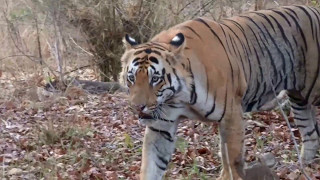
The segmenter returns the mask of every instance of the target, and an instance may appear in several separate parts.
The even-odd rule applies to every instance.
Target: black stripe
[[[302,39],[303,39],[306,50],[307,52],[308,48],[305,36],[300,25],[299,24],[296,18],[293,17],[290,13],[286,12],[291,18],[294,22],[296,26],[300,32]]]
[[[258,106],[259,108],[259,104],[260,104],[262,100],[262,96],[266,93],[266,89],[267,87],[266,82],[263,82],[263,89],[260,95],[257,99],[258,99]]]
[[[159,47],[153,46],[152,48],[158,49],[162,51],[167,51],[167,50]],[[156,53],[154,49],[153,52],[154,52],[157,54],[159,53]]]
[[[311,93],[316,83],[319,76],[319,70],[320,56],[319,51],[320,53],[320,44],[318,35],[318,33],[316,37],[317,51],[318,59],[317,63],[315,76],[311,84],[311,86],[307,94],[306,93],[306,98],[308,102]],[[320,24],[319,25],[320,27]]]
[[[217,121],[220,122],[223,118],[224,116],[226,111],[227,99],[228,99],[227,96],[228,92],[227,94],[228,87],[226,87],[225,100],[225,102],[223,112],[221,115],[220,119]],[[228,82],[227,83],[228,85]]]
[[[308,16],[310,23],[312,32],[312,36],[314,39],[314,32],[313,25],[313,21],[311,17],[311,16],[304,7],[298,6],[294,6],[299,8]]]
[[[156,45],[152,48],[156,48],[164,51],[170,51],[168,49],[159,43],[157,42],[149,42],[153,45]]]
[[[319,137],[320,137],[320,130],[317,122],[315,122],[315,129]]]
[[[246,112],[251,112],[253,108],[257,103],[257,101],[251,101],[246,107],[245,113]]]
[[[168,104],[169,107],[174,108],[185,108],[185,106],[179,106],[172,104]]]
[[[139,57],[137,58],[136,58],[131,62],[134,63],[140,59]]]
[[[158,155],[157,156],[157,157],[161,162],[167,166],[169,162],[169,161]]]
[[[207,88],[206,93],[206,101],[204,102],[207,102],[208,98],[209,91],[209,87],[210,83],[209,85],[209,79],[208,72],[206,67],[203,68],[205,68],[206,78],[206,90]]]
[[[273,37],[269,32],[265,25],[262,22],[262,24],[270,39],[273,43],[277,50],[279,55],[281,56],[283,72],[282,73],[286,74],[285,64],[286,64],[285,56],[284,55],[280,49],[277,43]],[[274,61],[272,57],[271,60],[272,66],[276,66]],[[276,78],[277,76],[278,78],[277,74],[277,71],[275,71]],[[280,79],[279,84],[281,81],[281,77],[283,76],[280,76]],[[277,82],[276,84],[278,84]]]
[[[304,67],[306,71],[306,62],[305,53],[303,49],[303,47],[300,47],[302,55],[303,60],[302,58],[304,66]],[[306,75],[304,72],[304,81],[302,82],[306,82]],[[304,84],[303,84],[304,86],[306,85]],[[301,88],[304,89],[304,88],[305,87]]]
[[[236,52],[232,39],[233,40],[229,34],[229,36],[230,42],[232,46],[234,56],[235,55],[237,54],[237,50]],[[231,50],[230,49],[230,51],[231,51]]]
[[[315,131],[316,133],[316,129],[314,127],[314,129],[304,134],[304,136],[308,135],[306,136],[311,136]]]
[[[317,22],[320,23],[319,14],[318,16],[317,12],[313,11],[315,10],[313,9],[309,7],[308,7],[313,14],[314,14],[317,19]],[[315,24],[316,34],[318,34],[318,30],[316,25]]]
[[[298,106],[293,105],[295,104],[291,104],[291,108],[293,108],[295,110],[299,111],[308,109],[308,107]]]
[[[161,153],[161,152],[158,146],[154,143],[153,144],[157,152]]]
[[[283,38],[287,44],[288,46],[289,44],[290,49],[292,54],[294,54],[294,51],[292,46],[289,40],[286,35],[284,30],[281,25],[277,20],[276,18],[271,15],[269,16],[274,20],[277,25],[277,26],[279,29]],[[291,57],[290,56],[291,61],[293,61]]]
[[[258,12],[252,12],[250,13],[254,13],[265,19],[269,24],[273,30],[275,32],[276,32],[274,27],[271,21],[265,14]]]
[[[292,37],[294,41],[296,46],[298,46],[298,44],[296,39],[294,35],[292,35]]]
[[[182,90],[182,86],[181,81],[176,72],[176,70],[177,69],[173,68],[172,67],[173,73],[175,76],[178,82],[178,90],[177,88],[176,93],[178,93]]]
[[[175,93],[175,90],[173,86],[171,86],[169,87],[158,91],[158,93],[162,93],[166,90],[170,89],[171,90]]]
[[[320,100],[320,96],[317,96],[317,98],[316,96],[312,102],[313,105],[315,106],[319,106]]]
[[[244,38],[246,41],[246,45],[249,47],[250,47],[249,44],[248,39],[245,32],[244,28],[239,23],[235,21],[230,19],[225,19],[231,22],[236,26],[237,26],[242,33],[244,37]],[[252,53],[250,48],[249,48],[249,52]]]
[[[187,26],[182,26],[188,29],[194,33],[198,38],[202,40],[202,39],[198,33],[191,27]]]
[[[141,64],[141,62],[137,62],[133,64],[133,66],[137,66]]]
[[[165,61],[166,59],[166,61],[169,65],[170,67],[171,65],[170,61],[166,58]]]
[[[269,43],[268,39],[267,39],[265,34],[261,28],[256,24],[255,24],[258,28],[262,34],[265,38],[263,41],[262,37],[261,38],[260,34],[258,34],[260,38],[262,41],[261,41],[265,48],[264,48],[267,52],[268,55],[270,59],[270,63],[272,67],[274,72],[274,75],[277,79],[276,73],[277,75],[277,71],[275,63],[272,55],[268,47],[265,43],[265,42]],[[270,33],[269,36],[271,36]]]
[[[144,52],[144,50],[141,50],[137,51],[133,54],[136,55],[140,54]]]
[[[195,84],[194,80],[194,76],[191,66],[191,62],[189,58],[187,58],[187,59],[189,63],[189,65],[188,70],[192,79],[192,83],[190,84],[191,88],[190,103],[192,105],[196,103],[197,101],[197,96]]]
[[[207,112],[205,116],[206,118],[211,114],[214,112],[216,104],[216,97],[217,99],[216,95],[216,91],[215,91],[213,99],[213,104],[211,109],[209,109],[211,110]]]
[[[256,43],[257,41],[260,49],[260,53],[261,51],[263,56],[264,56],[264,52],[261,46],[260,42],[257,37],[255,31],[254,32],[252,28],[248,23],[247,25],[251,31],[254,36],[256,40]]]
[[[306,139],[302,141],[304,143],[312,141],[318,141],[318,139]]]
[[[277,82],[277,76],[278,78],[277,74],[277,70],[274,59],[269,49],[263,41],[262,40],[263,45],[264,45],[268,55],[270,59],[270,63],[272,67],[274,72],[274,76],[276,79]],[[272,84],[276,84],[272,81],[275,79],[272,79],[271,82]]]
[[[229,43],[228,43],[225,31],[221,25],[220,23],[219,25],[224,35],[226,40],[227,48],[231,54],[231,48],[229,47]],[[231,43],[231,38],[230,41]],[[230,36],[229,35],[229,37],[230,37]]]
[[[299,18],[296,12],[288,7],[285,7],[283,8],[288,10],[296,16],[296,19],[300,20],[299,19]],[[291,14],[290,13],[290,15],[291,15]]]
[[[231,72],[232,82],[234,82],[233,68],[228,54],[224,45],[220,38],[216,33],[203,19],[199,18],[198,18],[194,20],[200,22],[205,25],[218,40],[223,48],[227,56],[229,63],[230,69],[231,67]]]
[[[160,133],[165,139],[171,142],[173,142],[174,141],[170,133],[167,131],[157,129],[151,126],[148,127],[148,128],[153,131],[156,132]]]
[[[161,117],[157,117],[157,120],[161,120],[162,121],[174,123],[176,121],[172,120],[169,120]]]
[[[236,21],[227,19],[228,20],[232,22],[235,26],[237,26],[242,33],[244,37],[245,41],[246,39],[246,44],[244,44],[234,32],[234,31],[229,28],[236,36],[238,39],[242,47],[242,48],[244,51],[246,58],[247,61],[249,66],[249,82],[251,81],[252,77],[252,67],[250,55],[249,55],[248,51],[249,48],[249,51],[252,55],[251,47],[250,49],[250,44],[249,44],[247,36],[246,36],[244,28],[237,22]],[[240,55],[240,59],[243,64],[243,62],[241,56]],[[246,81],[248,80],[247,76],[245,76]],[[232,82],[233,86],[232,88],[234,88],[234,82],[233,84]],[[249,90],[250,88],[250,83],[248,88]],[[248,46],[248,49],[247,48]],[[244,69],[244,66],[243,67]]]
[[[162,70],[162,74],[161,78],[163,78],[166,73],[166,71],[164,67]]]
[[[163,167],[156,163],[155,163],[157,167],[163,171],[167,170],[166,169],[166,167]]]
[[[155,71],[156,71],[156,68],[152,65],[150,65],[151,68]],[[155,73],[156,75],[156,72]]]
[[[158,59],[152,56],[148,58],[150,59],[149,60],[152,62],[156,64],[158,64],[160,62],[157,60]]]
[[[286,18],[285,14],[282,13],[282,12],[274,10],[271,10],[274,12],[278,14],[282,17],[283,17],[290,27],[291,27],[291,24],[287,17]]]
[[[317,64],[318,63],[316,67],[317,67],[315,75],[315,77],[312,82],[311,86],[306,96],[307,100],[309,100],[310,95],[315,85],[315,83],[316,83],[319,76],[319,69],[320,57],[320,53],[319,55],[320,50],[319,37],[317,32],[316,41],[316,42],[318,50],[317,53],[318,51],[318,60]],[[316,16],[318,20],[318,25],[320,28],[319,20],[318,16],[316,14]]]
[[[320,13],[318,9],[314,7],[310,7],[314,10],[317,11],[318,15],[320,15]]]
[[[267,37],[266,37],[264,32],[263,32],[261,28],[251,17],[245,16],[241,16],[239,17],[245,18],[252,22],[262,33],[262,35],[263,35],[265,40],[267,40]],[[258,35],[260,35],[259,33]],[[260,39],[262,39],[261,37]],[[268,41],[267,42],[268,44]]]
[[[167,77],[168,81],[171,87],[171,85],[172,81],[171,76],[170,72],[169,74],[168,72]]]
[[[295,117],[294,118],[295,120],[304,121],[308,121],[309,119],[309,118]]]
[[[253,94],[254,96],[250,98],[250,96],[247,102],[246,101],[246,105],[248,101],[249,102],[251,103],[250,106],[251,107],[248,107],[246,112],[247,112],[251,111],[256,102],[255,100],[253,103],[250,102],[256,99],[258,92],[260,88],[260,83],[261,82],[263,81],[263,71],[261,65],[260,59],[258,55],[257,51],[255,47],[254,48],[253,46],[256,57],[256,59],[258,63],[258,66],[260,74],[259,76],[260,78],[260,82],[259,81],[257,77],[256,79],[257,83],[256,85],[256,89],[254,93]]]
[[[245,76],[245,79],[247,83],[247,79],[246,70],[244,66],[243,58],[242,57],[242,52],[241,54],[238,48],[237,49],[238,45],[237,47],[235,41],[232,37],[231,40],[231,41],[233,48],[234,46],[237,51],[240,58],[241,63],[243,72],[244,72]],[[229,28],[237,38],[240,43],[241,45],[242,43],[239,38],[231,28],[225,24],[221,24]],[[235,45],[232,44],[234,43]],[[243,48],[243,45],[242,46]]]
[[[310,126],[302,125],[296,125],[297,128],[306,128]]]
[[[160,56],[161,56],[161,53],[159,51],[155,50],[152,51],[152,52]]]
[[[290,57],[289,62],[291,71],[292,70],[293,70],[292,73],[293,73],[293,77],[292,86],[289,87],[291,88],[296,86],[296,71],[294,71],[294,63],[292,57],[291,59],[291,54],[289,53],[287,49],[286,50],[288,57]],[[285,86],[286,86],[285,89],[287,89],[288,85],[289,82],[287,82],[288,76],[288,74],[284,75],[286,76],[285,81],[286,79]]]

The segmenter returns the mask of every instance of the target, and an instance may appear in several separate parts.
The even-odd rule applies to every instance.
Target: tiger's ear
[[[178,34],[175,35],[177,36],[174,36],[170,43],[170,44],[174,46],[175,49],[172,51],[176,54],[177,54],[181,53],[184,48],[185,48],[186,44],[185,38],[183,34],[182,33],[178,33]]]
[[[122,41],[123,41],[124,46],[127,50],[133,48],[131,47],[139,44],[134,38],[133,38],[127,34],[126,34]]]

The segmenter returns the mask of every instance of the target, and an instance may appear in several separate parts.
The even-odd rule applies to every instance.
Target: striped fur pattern
[[[295,122],[301,134],[302,140],[301,156],[305,161],[312,160],[319,149],[320,131],[315,116],[315,106],[320,106],[320,10],[315,8],[304,6],[288,6],[274,9],[252,12],[217,22],[204,18],[200,18],[184,22],[158,34],[150,42],[139,44],[132,38],[128,36],[124,39],[126,50],[122,58],[122,82],[129,87],[130,95],[130,101],[140,109],[139,120],[147,126],[144,140],[141,179],[161,179],[165,171],[174,148],[176,130],[180,119],[185,117],[207,121],[218,121],[221,144],[222,163],[223,169],[220,178],[224,180],[244,177],[243,168],[243,139],[244,131],[242,117],[243,112],[258,111],[284,89],[291,101]]]

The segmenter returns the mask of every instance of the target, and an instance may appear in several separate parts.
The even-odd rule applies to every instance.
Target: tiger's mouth
[[[141,110],[139,113],[139,119],[153,119],[153,116],[142,112]]]
[[[155,121],[154,117],[152,115],[144,113],[145,112],[140,111],[138,117],[139,115],[139,120],[140,124],[145,125],[152,125]]]

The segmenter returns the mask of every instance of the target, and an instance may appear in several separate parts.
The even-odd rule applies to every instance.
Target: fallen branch
[[[123,92],[127,92],[127,88],[123,87],[120,83],[116,82],[104,82],[94,81],[84,80],[72,79],[70,82],[66,83],[69,86],[77,86],[81,88],[89,93],[94,94],[108,93]],[[48,83],[45,85],[45,89],[48,91],[56,91],[58,90],[62,91],[66,90],[64,89],[59,88],[59,81],[55,81]]]

